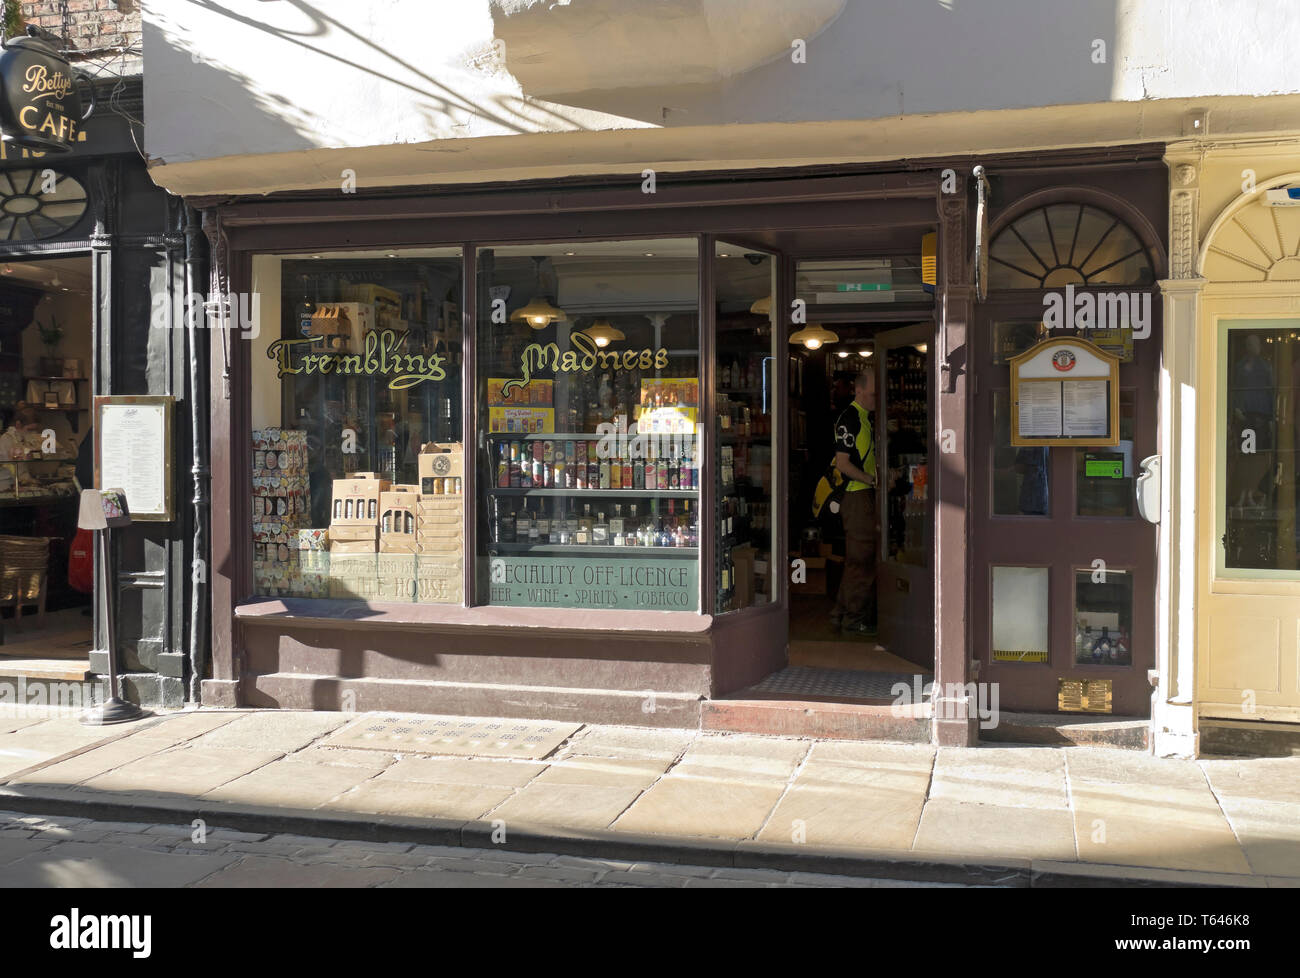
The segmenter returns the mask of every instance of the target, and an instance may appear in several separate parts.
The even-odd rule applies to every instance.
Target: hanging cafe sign
[[[412,354],[401,350],[409,334],[391,329],[367,330],[363,335],[361,352],[354,354],[335,352],[302,352],[295,364],[294,349],[324,343],[328,337],[320,335],[299,339],[282,339],[271,342],[266,355],[277,362],[277,378],[300,374],[329,374],[374,377],[387,377],[389,390],[403,390],[427,381],[445,380],[444,357],[436,353]]]
[[[0,57],[0,82],[3,92],[0,102],[0,134],[6,142],[41,151],[68,152],[79,138],[81,124],[91,116],[95,106],[93,83],[84,72],[74,71],[68,61],[56,48],[57,38],[41,28],[28,26],[28,36],[0,42],[4,50]],[[76,86],[84,81],[90,89],[90,104],[84,109]]]

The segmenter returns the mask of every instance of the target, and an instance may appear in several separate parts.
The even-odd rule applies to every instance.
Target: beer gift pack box
[[[416,506],[416,537],[414,551],[421,555],[432,555],[439,563],[453,559],[459,564],[463,548],[464,490],[464,463],[463,446],[459,443],[427,443],[422,448],[419,458],[420,492]]]
[[[417,537],[417,506],[420,495],[418,485],[393,485],[389,491],[381,492],[379,499],[380,518],[379,533],[380,553],[415,553]]]
[[[366,526],[379,527],[379,495],[390,489],[392,483],[375,473],[362,472],[347,478],[333,480],[331,507],[331,539],[335,538],[334,528],[342,526]]]

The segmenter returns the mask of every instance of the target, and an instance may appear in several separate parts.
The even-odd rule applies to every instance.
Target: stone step
[[[480,683],[368,677],[351,678],[301,673],[276,672],[245,675],[240,687],[243,706],[336,711],[384,711],[465,716],[499,717],[656,727],[693,728],[699,726],[701,697],[699,693],[638,690],[615,690],[517,684]]]
[[[1261,757],[1279,757],[1300,756],[1300,724],[1269,721],[1244,721],[1221,719],[1203,718],[1199,721],[1200,749],[1203,754]]]
[[[701,730],[824,739],[871,740],[916,743],[929,743],[931,739],[931,715],[928,702],[913,706],[896,706],[892,704],[837,703],[813,700],[749,699],[738,697],[705,701],[701,709]]]
[[[1067,714],[1017,713],[1001,710],[997,726],[979,730],[982,741],[1068,746],[1117,748],[1150,751],[1150,721],[1145,718]]]

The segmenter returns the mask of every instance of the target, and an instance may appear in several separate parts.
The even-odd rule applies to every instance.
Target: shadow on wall
[[[409,100],[411,113],[425,121],[427,130],[466,126],[471,120],[504,133],[527,133],[549,128],[571,130],[586,128],[579,118],[562,113],[562,107],[517,98],[517,86],[497,68],[495,84],[491,56],[481,65],[468,58],[462,70],[481,74],[484,83],[471,98],[372,37],[302,0],[285,0],[306,26],[291,31],[244,15],[215,0],[186,0],[187,5],[242,25],[246,40],[264,50],[267,63],[280,62],[308,72],[340,72],[389,87],[393,98]],[[266,81],[212,63],[222,52],[184,43],[191,20],[168,17],[164,8],[144,20],[143,33],[149,68],[145,75],[145,96],[150,121],[162,132],[177,132],[199,124],[210,129],[214,144],[228,143],[230,154],[286,152],[346,145],[350,121],[330,114],[331,105],[322,105],[320,113],[266,87]],[[184,79],[184,90],[194,98],[177,98],[171,90],[151,97],[150,79]],[[354,50],[359,46],[371,56],[363,61],[338,53],[345,46]],[[376,137],[371,143],[391,141]]]
[[[497,37],[505,41],[506,63],[528,95],[666,126],[857,119],[1110,101],[1119,75],[1117,0],[1093,0],[1048,4],[1035,0],[851,0],[810,5],[818,15],[799,25],[774,14],[770,25],[756,14],[769,0],[745,7],[734,19],[707,16],[708,9],[732,6],[732,0],[669,0],[668,7],[704,10],[691,23],[706,33],[685,50],[734,49],[727,35],[747,31],[766,34],[771,55],[762,65],[740,66],[730,75],[722,58],[712,64],[714,81],[693,81],[706,73],[659,48],[637,47],[648,39],[626,39],[613,10],[620,0],[575,1],[567,6],[535,5],[508,16],[492,1]],[[626,71],[607,53],[596,62],[573,67],[573,36],[593,50],[612,50],[626,59]],[[804,41],[806,62],[792,61],[795,40]],[[800,26],[811,29],[805,37],[789,32]],[[661,33],[667,38],[673,28],[668,19]],[[658,67],[648,63],[642,52],[652,53]],[[611,7],[604,22],[595,15]],[[639,78],[632,87],[619,78]]]

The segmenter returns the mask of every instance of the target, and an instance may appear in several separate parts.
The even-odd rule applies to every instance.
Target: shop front
[[[1203,543],[1195,558],[1197,654],[1194,665],[1197,720],[1202,744],[1214,740],[1216,749],[1260,748],[1272,734],[1293,738],[1300,713],[1300,426],[1296,408],[1300,392],[1300,191],[1300,159],[1293,141],[1270,147],[1224,146],[1217,153],[1185,162],[1183,193],[1199,197],[1200,234],[1188,240],[1195,260],[1188,327],[1196,329],[1199,410],[1195,450],[1198,500],[1197,537]]]
[[[143,522],[115,533],[116,591],[107,595],[92,539],[77,534],[79,492],[96,486],[96,399],[102,396],[159,395],[176,399],[171,456],[156,459],[172,476],[195,468],[187,399],[189,338],[182,318],[166,319],[171,295],[180,307],[187,271],[203,268],[195,223],[187,254],[183,206],[151,183],[135,145],[128,114],[141,108],[139,78],[97,83],[100,110],[87,120],[66,152],[39,151],[7,141],[0,148],[0,507],[0,694],[9,702],[79,704],[102,694],[98,678],[108,672],[102,602],[113,599],[124,695],[149,704],[182,705],[194,643],[188,625],[193,607],[206,607],[205,582],[193,593],[192,548],[193,510],[177,504],[171,520]],[[172,493],[189,480],[175,479]],[[207,637],[199,630],[200,652]]]
[[[996,440],[980,413],[1006,373],[987,344],[970,272],[974,195],[943,190],[944,170],[971,171],[969,160],[915,166],[662,178],[654,196],[620,180],[348,196],[300,194],[197,204],[214,243],[213,280],[241,307],[239,328],[212,333],[213,670],[202,691],[205,704],[531,716],[695,727],[705,702],[743,693],[794,663],[797,643],[825,667],[878,653],[889,668],[941,683],[943,702],[917,704],[926,739],[967,744],[977,736],[973,661],[987,662],[988,587],[966,585],[970,568],[1050,566],[1050,622],[1033,665],[1006,665],[1002,709],[1054,709],[1057,680],[1084,665],[1114,680],[1116,707],[1143,716],[1130,688],[1145,688],[1150,649],[1153,560],[1131,509],[1134,467],[1147,447],[1138,431],[1152,407],[1146,393],[1120,400],[1105,420],[1121,446],[1077,464],[1085,447],[1049,448],[1056,492],[1079,483],[1082,512],[1050,511],[1077,539],[1115,538],[1103,555],[1124,584],[1080,592],[1078,610],[1126,642],[1127,659],[1076,660],[1076,571],[1093,563],[1036,524],[989,536],[990,497],[981,487]],[[994,235],[1041,203],[1085,210],[1077,256],[1086,284],[1148,286],[1164,258],[1146,187],[1162,205],[1161,163],[1131,151],[1087,157],[984,160],[995,174]],[[815,633],[833,595],[835,544],[818,536],[805,510],[823,469],[839,381],[867,370],[880,375],[881,458],[890,489],[879,494],[879,644],[855,646]],[[1038,342],[1045,288],[1068,284],[1052,277],[999,295],[997,320],[1035,320],[1007,338]],[[1115,392],[1140,389],[1158,352],[1131,339]],[[1103,466],[1116,483],[1095,487],[1083,479]],[[994,551],[1019,533],[1023,552]],[[1134,225],[1142,258],[1124,252]],[[1103,339],[1123,346],[1127,322]]]

